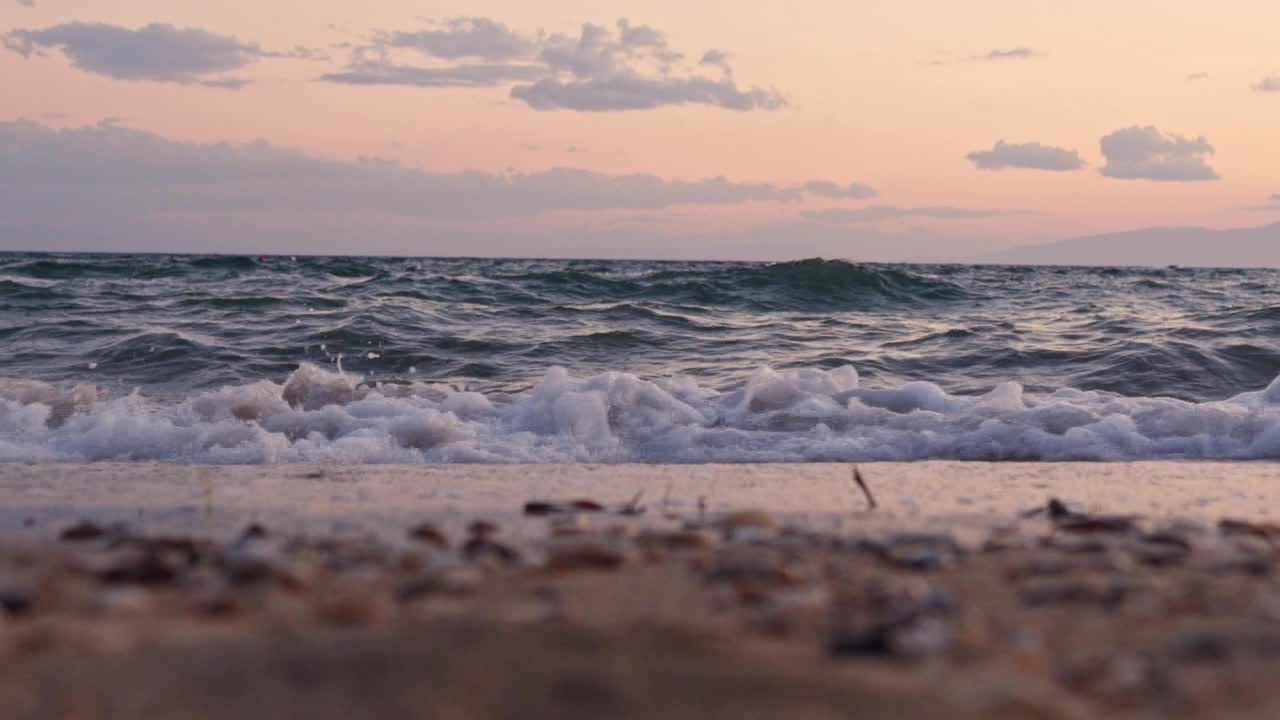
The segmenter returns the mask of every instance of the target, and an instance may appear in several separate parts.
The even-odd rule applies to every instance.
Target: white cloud
[[[707,50],[696,64],[687,63],[683,54],[671,49],[664,34],[652,27],[619,20],[614,28],[587,23],[574,35],[563,34],[524,36],[495,21],[483,18],[460,18],[446,21],[441,28],[414,32],[379,32],[369,44],[354,48],[348,64],[343,69],[320,76],[321,81],[365,85],[404,85],[422,87],[509,87],[510,96],[537,110],[571,110],[589,112],[643,110],[675,105],[698,104],[742,111],[779,109],[787,103],[778,90],[740,86],[735,79],[726,52]],[[427,64],[402,58],[406,50],[439,62]]]
[[[1173,134],[1166,135],[1156,128],[1135,126],[1115,131],[1101,139],[1101,150],[1107,161],[1101,172],[1104,176],[1119,179],[1143,179],[1155,181],[1182,182],[1215,180],[1220,178],[1207,161],[1215,150],[1205,137],[1187,138]]]
[[[178,28],[172,25],[155,23],[136,29],[98,23],[71,22],[40,29],[15,29],[3,36],[3,45],[27,58],[53,50],[60,51],[78,68],[87,72],[128,81],[146,81],[238,89],[247,82],[224,74],[242,69],[264,58],[290,57],[312,59],[318,56],[312,51],[300,47],[287,52],[269,52],[254,43],[246,43],[233,36],[220,35],[198,28]]]
[[[971,152],[966,157],[979,169],[996,171],[1009,168],[1035,169],[1060,172],[1080,169],[1084,164],[1077,151],[1043,145],[1037,142],[1014,144],[1000,140],[989,150]]]

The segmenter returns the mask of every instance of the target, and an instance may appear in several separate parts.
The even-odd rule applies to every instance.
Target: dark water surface
[[[779,264],[518,260],[0,254],[0,460],[152,459],[206,462],[339,461],[625,461],[792,460],[947,457],[1008,458],[1271,457],[1271,409],[1263,393],[1280,371],[1280,274],[1270,270],[1070,268],[871,265],[815,260]]]

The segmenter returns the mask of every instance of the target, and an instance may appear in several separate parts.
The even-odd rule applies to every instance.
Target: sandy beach
[[[847,465],[648,466],[348,466],[0,465],[0,667],[0,705],[6,718],[457,717],[873,717],[1268,717],[1280,702],[1268,679],[1280,649],[1280,611],[1273,574],[1280,528],[1274,524],[1280,469],[1266,464],[1001,464],[917,463],[860,466],[877,506],[872,510]]]

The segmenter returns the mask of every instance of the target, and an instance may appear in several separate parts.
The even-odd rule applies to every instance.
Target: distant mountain
[[[1280,267],[1280,222],[1256,228],[1217,229],[1193,227],[1179,228],[1153,228],[1084,237],[1025,247],[1019,247],[976,258],[973,262],[998,264],[1149,266]]]

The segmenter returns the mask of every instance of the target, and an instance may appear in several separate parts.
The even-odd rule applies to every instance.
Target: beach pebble
[[[179,580],[186,566],[184,559],[172,553],[152,548],[127,550],[114,562],[99,574],[99,579],[106,584],[156,586],[173,584]]]
[[[463,546],[462,551],[463,557],[472,562],[493,562],[503,565],[512,565],[521,561],[521,553],[513,547],[503,543],[491,540],[484,535],[471,537]]]
[[[19,590],[0,590],[0,614],[11,617],[19,617],[30,613],[33,608],[34,602],[30,594]]]
[[[411,539],[439,549],[447,549],[450,545],[449,541],[445,533],[433,524],[427,523],[423,523],[414,527],[409,530],[408,535]]]
[[[540,517],[565,513],[600,513],[605,511],[605,506],[595,501],[587,499],[578,499],[563,503],[559,503],[547,501],[528,501],[523,507],[523,513],[528,516]]]
[[[469,523],[467,531],[469,535],[479,538],[487,537],[497,533],[498,527],[496,523],[486,520],[476,520]]]
[[[96,540],[105,537],[109,532],[104,528],[87,520],[82,520],[77,523],[65,529],[61,532],[60,537],[63,541],[72,542],[82,542]]]
[[[242,532],[239,539],[242,542],[255,540],[265,538],[268,534],[267,529],[261,524],[254,522],[247,526]]]
[[[561,508],[554,503],[542,501],[531,501],[524,504],[523,511],[525,515],[538,517],[550,515],[561,511]]]

